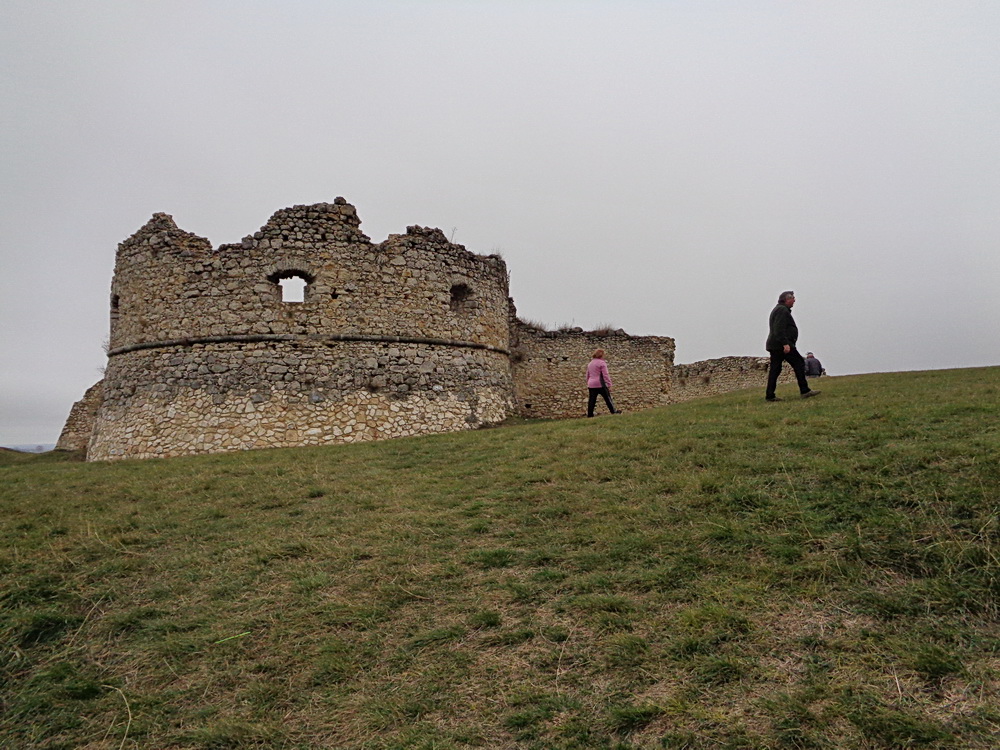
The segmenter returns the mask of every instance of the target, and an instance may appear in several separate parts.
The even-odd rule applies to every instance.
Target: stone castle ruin
[[[767,359],[736,357],[675,367],[673,338],[629,336],[622,331],[543,331],[519,320],[509,295],[507,266],[498,255],[481,256],[448,241],[441,230],[412,226],[376,245],[362,232],[355,207],[338,197],[334,202],[280,209],[256,234],[213,250],[208,240],[179,229],[168,214],[157,214],[118,247],[110,301],[110,333],[106,374],[72,409],[56,449],[86,450],[87,460],[163,457],[251,449],[353,442],[474,428],[499,423],[510,417],[573,417],[585,414],[587,393],[581,376],[594,348],[606,348],[613,368],[616,400],[622,410],[636,410],[764,383]],[[290,279],[304,286],[303,301],[288,301],[284,287]]]

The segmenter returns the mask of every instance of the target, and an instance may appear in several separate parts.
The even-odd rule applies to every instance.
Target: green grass
[[[266,451],[154,461],[85,464],[60,455],[0,455],[0,744],[12,748],[772,748],[992,748],[1000,730],[1000,492],[1000,368],[824,378],[819,399],[766,404],[757,390],[617,417],[517,424],[499,429],[329,448]]]

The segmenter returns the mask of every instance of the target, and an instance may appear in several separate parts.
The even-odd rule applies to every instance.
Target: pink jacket
[[[595,358],[588,364],[587,371],[587,384],[588,388],[598,388],[602,387],[601,377],[603,374],[604,385],[611,389],[612,383],[605,359]]]

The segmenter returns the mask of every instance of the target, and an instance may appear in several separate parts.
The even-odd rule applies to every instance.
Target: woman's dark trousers
[[[604,399],[611,414],[617,412],[611,399],[609,391],[607,387],[601,387],[599,388],[589,388],[588,417],[593,417],[597,398],[600,394]]]

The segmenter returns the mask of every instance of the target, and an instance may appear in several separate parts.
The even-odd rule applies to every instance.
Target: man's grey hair
[[[790,297],[794,297],[794,291],[785,291],[780,294],[778,299],[778,303],[785,303]]]

